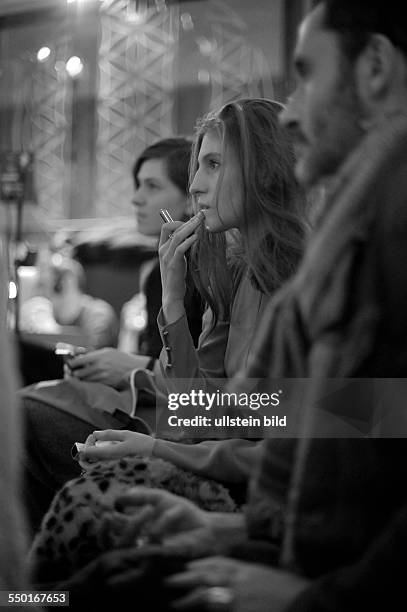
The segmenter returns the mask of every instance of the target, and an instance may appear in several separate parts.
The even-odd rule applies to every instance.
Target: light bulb
[[[51,53],[51,49],[48,47],[44,46],[39,49],[37,53],[37,60],[42,63],[43,62],[44,62],[49,58]]]
[[[82,60],[77,56],[72,56],[67,60],[66,65],[66,70],[69,75],[73,78],[79,75],[82,71],[84,67]]]

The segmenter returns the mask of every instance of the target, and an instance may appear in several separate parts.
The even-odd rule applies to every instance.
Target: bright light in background
[[[15,299],[17,296],[17,286],[15,282],[14,281],[10,281],[9,284],[9,299]]]
[[[200,53],[204,56],[210,56],[213,50],[213,44],[210,40],[205,37],[197,37],[196,41],[198,45]]]
[[[82,60],[77,56],[72,56],[67,60],[66,65],[66,70],[69,75],[73,78],[79,75],[82,71],[84,67]]]
[[[49,58],[51,53],[51,49],[48,47],[42,47],[38,50],[37,55],[37,60],[40,62],[44,62]]]

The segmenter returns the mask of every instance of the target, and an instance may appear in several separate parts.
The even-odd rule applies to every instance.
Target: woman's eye
[[[213,159],[209,159],[208,162],[208,167],[213,170],[215,170],[219,168],[220,164],[221,163],[217,160]]]

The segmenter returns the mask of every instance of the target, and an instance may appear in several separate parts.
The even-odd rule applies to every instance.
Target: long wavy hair
[[[247,271],[254,286],[264,293],[270,294],[277,290],[295,271],[302,255],[306,232],[305,197],[294,176],[294,154],[289,135],[279,123],[278,117],[283,106],[277,102],[265,99],[240,99],[226,104],[219,111],[210,113],[198,122],[190,166],[190,183],[197,170],[199,153],[204,135],[209,132],[217,133],[222,142],[222,164],[216,192],[217,207],[219,212],[219,197],[223,174],[222,169],[228,162],[227,151],[232,151],[240,168],[243,209],[243,217],[239,230],[215,233],[199,229],[199,239],[190,251],[190,267],[196,286],[213,312],[213,325],[219,319],[229,319],[236,277]],[[233,193],[229,201],[233,205]]]

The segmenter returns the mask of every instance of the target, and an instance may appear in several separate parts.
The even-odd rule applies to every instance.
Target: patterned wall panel
[[[0,70],[3,74],[1,112],[6,114],[6,120],[2,117],[2,135],[1,142],[2,150],[33,151],[35,158],[34,166],[36,190],[40,211],[47,218],[61,218],[67,215],[67,193],[70,177],[70,161],[71,105],[72,90],[63,73],[56,71],[55,66],[58,61],[63,67],[69,48],[69,41],[66,25],[63,20],[58,23],[54,23],[51,31],[44,36],[42,31],[32,30],[29,37],[25,34],[29,28],[7,32],[2,35],[10,40],[6,50]],[[36,52],[44,44],[44,38],[52,51],[49,57],[42,63],[37,61]]]
[[[226,2],[215,1],[210,3],[210,9],[208,13],[208,19],[211,29],[211,38],[215,43],[210,57],[211,63],[210,75],[211,91],[210,107],[214,109],[218,108],[227,101],[242,96],[256,96],[260,97],[264,96],[263,84],[264,78],[269,79],[271,71],[269,63],[262,49],[249,43],[247,39],[248,26],[244,20],[233,8],[233,2]]]
[[[32,72],[31,143],[31,147],[35,153],[36,184],[39,204],[45,216],[57,219],[68,216],[68,202],[70,174],[70,145],[72,94],[71,82],[66,76],[66,72],[55,70],[55,65],[63,65],[68,53],[69,43],[67,33],[59,34],[55,48],[55,61],[34,64],[35,68]]]
[[[160,11],[155,7],[148,7],[146,2],[130,0],[104,0],[101,5],[99,65],[97,160],[97,187],[96,208],[98,216],[129,214],[129,205],[133,189],[130,171],[136,157],[144,148],[160,138],[172,135],[174,131],[173,120],[173,79],[175,54],[178,42],[178,6],[163,7]]]

